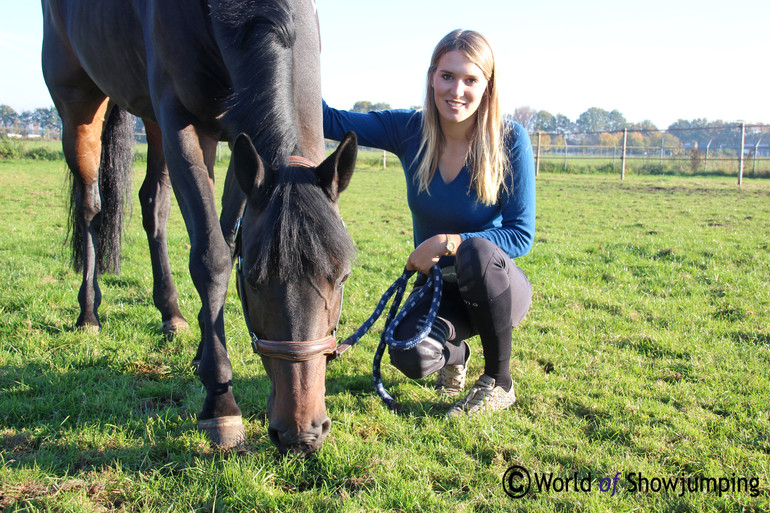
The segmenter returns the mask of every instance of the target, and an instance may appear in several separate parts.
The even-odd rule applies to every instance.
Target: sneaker
[[[446,365],[438,371],[436,383],[436,390],[439,395],[448,396],[454,396],[458,395],[464,390],[468,363],[470,358],[471,352],[467,342],[463,341],[466,347],[466,351],[467,357],[464,364],[452,365]]]
[[[453,417],[465,412],[468,416],[480,413],[503,410],[514,404],[516,399],[513,386],[508,393],[501,387],[496,387],[494,379],[486,375],[482,375],[476,382],[464,399],[456,403],[447,413],[447,417]]]

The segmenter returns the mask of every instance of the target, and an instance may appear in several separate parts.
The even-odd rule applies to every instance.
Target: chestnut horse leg
[[[139,193],[143,219],[143,226],[148,239],[153,275],[153,300],[162,317],[162,332],[169,338],[173,337],[176,333],[189,327],[178,306],[178,294],[171,275],[167,241],[167,223],[169,216],[172,189],[163,153],[161,132],[157,124],[147,119],[143,119],[146,130],[148,145],[147,174]]]
[[[101,220],[101,200],[99,186],[99,172],[101,152],[101,136],[105,117],[108,112],[108,98],[100,96],[75,103],[64,103],[60,108],[63,125],[63,149],[67,163],[73,175],[74,222],[78,223],[82,237],[82,269],[83,277],[78,296],[80,314],[76,322],[76,327],[99,331],[101,327],[98,311],[101,300],[101,294],[97,279],[97,243],[98,231]]]

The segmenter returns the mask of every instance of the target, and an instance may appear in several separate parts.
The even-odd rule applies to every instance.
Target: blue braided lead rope
[[[413,348],[429,335],[436,317],[440,305],[442,290],[442,277],[441,270],[438,265],[434,265],[426,283],[420,290],[409,296],[401,311],[398,311],[409,279],[415,272],[404,269],[403,274],[391,285],[382,297],[371,316],[343,343],[351,345],[357,343],[360,339],[372,326],[383,312],[388,301],[395,294],[386,319],[380,342],[374,356],[373,367],[373,385],[378,394],[389,408],[398,411],[401,407],[384,388],[381,375],[381,362],[386,346],[398,350],[405,351]],[[427,315],[421,327],[415,335],[405,340],[395,340],[395,331],[403,320],[413,309],[418,301],[425,297],[428,292],[432,294],[431,304]]]

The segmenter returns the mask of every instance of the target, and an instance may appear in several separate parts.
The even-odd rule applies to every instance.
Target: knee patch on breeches
[[[446,358],[444,350],[449,331],[447,324],[440,317],[436,319],[429,335],[413,348],[405,351],[389,348],[391,364],[412,379],[421,379],[434,373],[443,367],[446,362]]]

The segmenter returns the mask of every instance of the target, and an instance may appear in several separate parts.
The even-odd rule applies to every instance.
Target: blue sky
[[[479,30],[491,40],[497,57],[504,110],[509,113],[521,105],[566,115],[573,120],[590,107],[619,110],[632,123],[649,119],[663,129],[677,119],[706,118],[710,120],[770,122],[769,77],[770,40],[766,36],[770,22],[770,0],[699,1],[689,0],[650,0],[632,3],[606,0],[563,1],[471,0],[399,0],[356,2],[348,0],[317,0],[322,34],[322,72],[324,96],[333,107],[350,108],[356,100],[390,103],[395,108],[422,104],[426,69],[433,48],[440,38],[455,27]],[[0,101],[19,111],[52,105],[40,73],[41,14],[38,0],[0,0]]]

